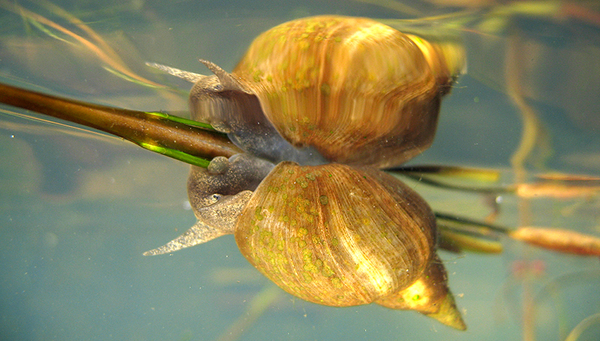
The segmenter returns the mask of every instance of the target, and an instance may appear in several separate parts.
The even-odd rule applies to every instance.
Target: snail
[[[189,102],[193,119],[211,124],[218,130],[227,133],[232,141],[245,151],[276,163],[286,160],[307,164],[321,164],[329,162],[374,166],[378,168],[397,166],[417,155],[429,147],[435,134],[441,98],[450,91],[453,80],[464,68],[464,54],[460,47],[430,43],[416,36],[405,34],[371,19],[334,16],[320,16],[296,20],[279,25],[259,35],[253,42],[232,73],[228,73],[213,63],[201,60],[215,75],[205,76],[179,70],[156,64],[152,65],[195,83],[190,93]]]
[[[194,82],[189,101],[193,119],[210,123],[218,130],[227,134],[246,153],[213,159],[207,169],[193,166],[188,182],[188,195],[198,222],[189,230],[169,243],[143,254],[158,255],[203,243],[226,234],[233,234],[241,252],[256,268],[285,291],[310,302],[332,306],[350,306],[375,303],[394,309],[413,309],[457,329],[466,328],[447,286],[445,270],[436,253],[436,220],[424,199],[397,179],[378,169],[401,164],[429,147],[435,133],[441,98],[450,91],[453,80],[463,68],[462,50],[445,48],[399,31],[370,19],[335,16],[320,16],[291,21],[275,27],[258,36],[231,74],[211,62],[202,61],[215,75],[205,76],[155,64],[160,69]]]

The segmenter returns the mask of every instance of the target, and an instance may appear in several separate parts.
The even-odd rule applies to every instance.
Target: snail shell
[[[426,202],[415,192],[394,177],[370,167],[355,167],[339,164],[316,166],[303,166],[290,162],[282,162],[261,182],[238,218],[234,234],[241,253],[261,272],[288,293],[314,303],[333,306],[349,306],[376,303],[395,309],[414,309],[459,329],[464,329],[464,325],[448,291],[443,266],[435,254],[436,234],[435,218]]]
[[[259,185],[238,219],[235,234],[240,251],[260,271],[289,293],[312,302],[335,306],[347,306],[371,303],[376,299],[407,287],[423,274],[432,259],[435,243],[435,219],[426,203],[415,193],[393,177],[372,168],[359,169],[339,164],[332,164],[314,167],[302,167],[290,162],[281,162]]]
[[[245,150],[275,162],[291,160],[306,164],[319,164],[327,161],[349,164],[373,165],[379,168],[398,165],[420,153],[431,144],[436,129],[441,97],[449,91],[453,79],[463,67],[462,50],[434,44],[416,36],[404,34],[386,25],[370,19],[335,16],[319,16],[291,21],[272,28],[256,38],[231,75],[210,62],[203,61],[217,77],[199,78],[190,95],[190,105],[194,119],[209,122],[225,131]]]

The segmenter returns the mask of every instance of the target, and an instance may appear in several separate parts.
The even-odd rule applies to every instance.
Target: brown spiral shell
[[[232,73],[247,90],[258,97],[264,114],[282,136],[297,147],[313,146],[329,161],[348,164],[374,165],[380,168],[400,164],[425,150],[431,143],[436,129],[441,97],[448,92],[457,61],[445,59],[436,45],[414,36],[404,34],[393,28],[370,19],[335,16],[320,16],[291,21],[270,29],[257,37]]]
[[[251,263],[283,289],[296,296],[315,303],[336,306],[347,306],[371,303],[375,300],[407,287],[423,274],[433,256],[435,241],[435,220],[427,204],[409,188],[389,175],[371,168],[359,169],[339,164],[301,167],[289,161],[278,164],[257,188],[238,219],[235,234],[240,251]]]

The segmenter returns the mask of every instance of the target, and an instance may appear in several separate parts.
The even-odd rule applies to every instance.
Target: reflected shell
[[[242,254],[260,271],[287,292],[310,302],[333,306],[348,306],[372,303],[377,299],[394,293],[409,286],[422,276],[434,256],[435,240],[435,219],[429,208],[420,196],[395,178],[372,168],[358,168],[337,164],[302,167],[290,162],[282,162],[270,173],[257,188],[238,219],[235,230],[236,240]]]

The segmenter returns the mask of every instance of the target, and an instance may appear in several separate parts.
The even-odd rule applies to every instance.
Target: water
[[[154,340],[212,340],[222,336],[240,319],[249,321],[246,312],[257,297],[270,297],[270,284],[244,260],[230,236],[168,256],[143,257],[141,253],[165,243],[195,223],[193,215],[186,205],[187,166],[116,139],[8,115],[0,115],[0,222],[0,338],[4,340]],[[527,164],[530,170],[600,175],[599,65],[600,49],[599,23],[565,7],[562,20],[549,15],[515,15],[505,31],[483,35],[487,8],[463,35],[469,57],[469,74],[462,77],[451,95],[444,102],[435,145],[412,163],[449,164],[510,169],[510,158],[520,142],[521,116],[506,90],[515,84],[538,115],[550,146],[550,157]],[[600,271],[598,259],[559,255],[506,240],[503,255],[456,255],[440,252],[449,272],[449,282],[469,328],[465,333],[453,330],[413,312],[392,311],[374,305],[348,308],[332,308],[307,303],[275,289],[276,296],[260,318],[244,327],[243,340],[400,340],[512,340],[524,338],[524,325],[532,328],[538,340],[562,340],[583,318],[600,313]],[[152,61],[204,73],[196,58],[210,59],[230,71],[254,36],[276,24],[295,17],[328,13],[396,19],[404,15],[376,5],[340,2],[226,2],[222,4],[199,2],[135,2],[98,8],[92,2],[60,3],[108,40],[130,68],[148,79],[189,89],[189,85],[145,69],[143,61]],[[180,111],[186,109],[186,96],[141,87],[114,76],[88,50],[56,40],[6,10],[1,10],[0,73],[2,81],[72,98],[134,109]],[[568,200],[533,199],[528,210],[533,225],[566,228],[599,235],[598,196]],[[432,189],[415,184],[436,209],[481,218],[490,212],[481,197]],[[498,222],[515,226],[524,210],[516,198],[504,197]],[[451,11],[428,4],[412,5],[430,15]],[[64,20],[28,3],[26,7],[71,28]],[[579,340],[598,340],[600,328],[596,323]],[[535,308],[533,320],[524,317],[525,306]],[[510,57],[511,49],[522,54]]]

